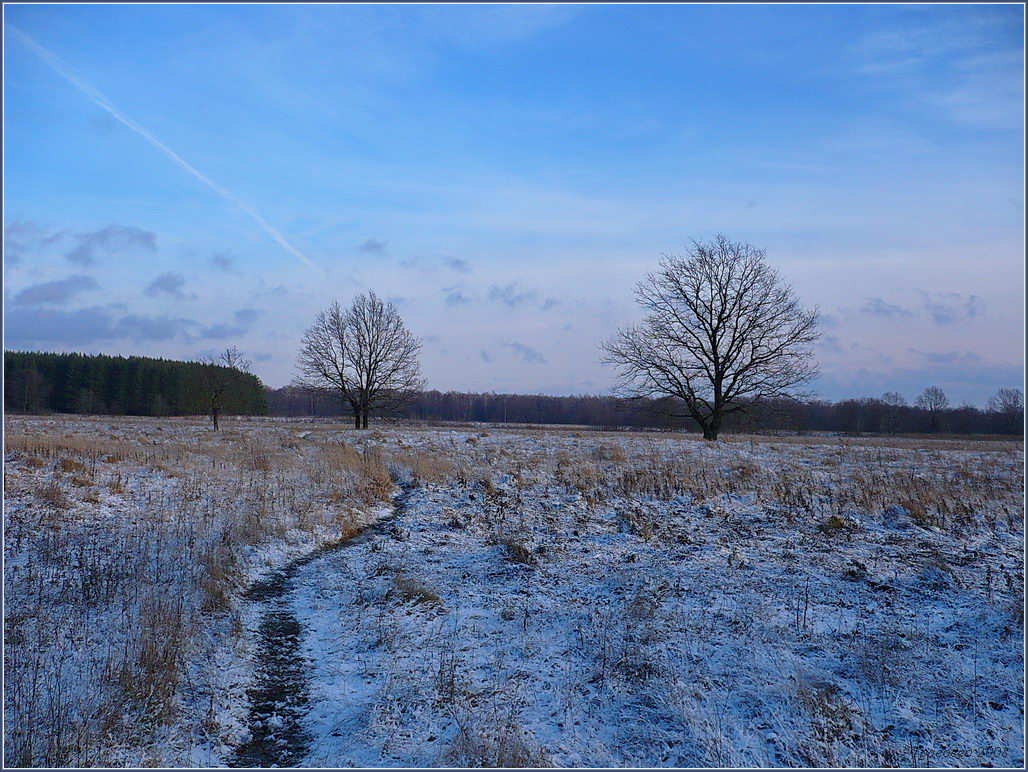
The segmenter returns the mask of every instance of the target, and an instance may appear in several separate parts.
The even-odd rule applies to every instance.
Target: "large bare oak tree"
[[[719,235],[709,243],[695,242],[684,256],[663,256],[659,269],[637,285],[635,297],[647,314],[641,323],[622,329],[602,344],[606,362],[615,366],[619,375],[618,392],[627,397],[664,396],[678,398],[685,407],[685,414],[698,422],[706,439],[717,440],[725,416],[771,398],[788,396],[792,390],[814,377],[818,371],[810,349],[818,338],[818,311],[801,308],[792,290],[766,261],[764,251]]]
[[[298,358],[299,384],[310,388],[331,390],[354,411],[355,428],[367,428],[369,414],[374,409],[395,405],[424,387],[419,360],[421,341],[407,330],[394,305],[383,301],[371,292],[356,297],[350,307],[344,310],[337,302],[318,314],[313,325],[304,333]]]

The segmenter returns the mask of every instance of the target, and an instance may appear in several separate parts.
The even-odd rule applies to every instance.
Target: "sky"
[[[548,394],[609,393],[615,374],[601,360],[600,341],[641,317],[632,289],[661,259],[718,233],[761,247],[804,305],[820,307],[824,334],[815,351],[822,373],[811,389],[828,400],[898,391],[911,401],[928,385],[942,386],[953,403],[983,404],[999,387],[1022,387],[1024,340],[1024,10],[1022,5],[349,5],[9,5],[4,5],[4,332],[6,348],[115,353],[190,359],[238,345],[267,384],[278,387],[293,379],[299,338],[321,308],[370,290],[394,302],[408,327],[424,341],[422,364],[429,388]]]

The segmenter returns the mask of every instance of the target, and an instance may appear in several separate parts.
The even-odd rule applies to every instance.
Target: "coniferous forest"
[[[155,416],[207,414],[210,408],[208,388],[212,365],[199,362],[187,362],[147,357],[4,351],[4,401],[6,410],[21,413],[47,412]],[[249,373],[232,371],[233,387],[225,396],[223,412],[237,414],[267,414],[266,390],[259,378]],[[214,368],[223,371],[229,375],[228,368]]]

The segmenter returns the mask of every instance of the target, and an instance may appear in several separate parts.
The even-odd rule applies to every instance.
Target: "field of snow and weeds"
[[[215,435],[202,420],[61,417],[7,417],[5,424],[5,759],[8,765],[221,765],[236,762],[255,737],[302,766],[1012,766],[1023,761],[1023,449],[1021,443],[882,439],[736,437],[711,445],[693,436],[483,427],[437,428],[398,426],[359,432],[340,424],[264,419],[230,421]],[[243,590],[290,565],[274,612],[295,623],[294,689],[282,716],[250,710],[268,662],[267,611]],[[300,722],[299,730],[277,732],[284,718]],[[364,537],[343,541],[375,521]]]

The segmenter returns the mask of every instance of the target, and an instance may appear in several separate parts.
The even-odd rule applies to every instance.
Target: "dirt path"
[[[304,725],[309,695],[309,662],[299,653],[305,630],[296,617],[291,605],[300,569],[337,551],[378,537],[388,529],[390,521],[403,512],[415,486],[400,481],[400,491],[394,496],[392,511],[356,536],[320,548],[287,564],[252,585],[244,595],[245,599],[263,605],[263,615],[258,630],[259,639],[254,663],[255,683],[247,692],[250,705],[248,721],[249,739],[236,748],[228,766],[258,768],[298,766],[308,753],[312,739]]]

